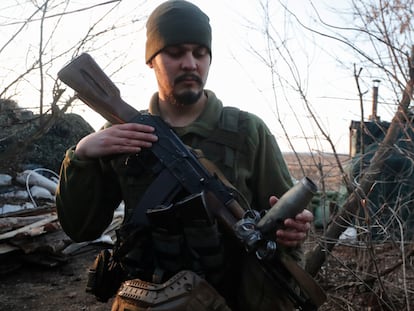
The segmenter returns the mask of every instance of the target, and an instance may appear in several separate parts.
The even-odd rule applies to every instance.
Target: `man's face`
[[[196,103],[201,96],[206,82],[209,70],[211,59],[209,51],[206,47],[194,44],[181,44],[183,45],[170,46],[165,48],[150,61],[149,66],[154,69],[159,88],[159,95],[162,100],[168,101],[174,104],[183,105],[190,105]]]

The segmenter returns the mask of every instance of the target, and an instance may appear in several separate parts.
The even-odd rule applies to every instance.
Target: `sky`
[[[347,154],[349,150],[349,126],[352,120],[360,120],[360,108],[352,67],[353,57],[334,41],[307,32],[299,26],[296,18],[306,25],[313,25],[315,16],[314,5],[324,20],[330,23],[346,23],[346,16],[340,16],[328,6],[329,1],[283,1],[294,15],[286,13],[278,1],[272,1],[268,9],[273,35],[280,41],[276,47],[268,48],[262,31],[267,20],[258,1],[246,0],[225,0],[219,1],[193,0],[210,18],[213,31],[212,64],[206,88],[213,90],[225,105],[238,107],[260,116],[267,124],[276,138],[282,151],[307,151],[332,152],[330,144],[323,139],[320,131],[310,116],[314,116],[325,133],[330,136],[337,152]],[[87,42],[84,49],[91,54],[120,89],[122,98],[137,109],[146,109],[150,97],[156,90],[156,82],[152,71],[144,63],[145,23],[147,15],[162,1],[124,0],[114,7],[115,2],[97,6],[93,9],[58,17],[53,15],[62,12],[62,1],[49,0],[47,18],[43,25],[44,35],[45,61],[59,55],[45,73],[45,87],[50,89],[58,71],[73,55],[63,53],[74,46],[94,24],[93,32],[107,32],[101,39]],[[39,20],[22,26],[22,22],[34,13],[33,1],[2,0],[0,7],[0,80],[3,85],[7,85],[27,69],[37,56],[41,24]],[[39,101],[39,71],[33,75],[6,92],[22,107],[36,106]],[[81,114],[96,130],[104,123],[104,119],[81,103],[76,103],[71,111]],[[364,105],[368,115],[371,108],[370,78],[363,87],[366,92]],[[66,10],[71,11],[85,7],[85,1],[71,0]],[[336,11],[346,7],[347,0],[335,1]],[[378,107],[379,114],[385,119],[390,118],[391,112]],[[24,30],[13,38],[12,43],[6,44],[21,26]],[[306,103],[297,91],[299,84],[306,98]],[[88,1],[88,6],[104,3],[102,1]],[[289,48],[289,53],[285,52],[281,41]],[[263,60],[269,61],[271,56],[273,68]],[[111,32],[106,31],[113,25],[117,28]],[[344,59],[340,66],[335,59]],[[51,101],[50,96],[45,98],[46,103]],[[41,11],[33,16],[40,18]]]

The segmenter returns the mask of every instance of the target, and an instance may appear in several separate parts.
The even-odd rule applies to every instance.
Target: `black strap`
[[[128,223],[135,225],[142,225],[147,226],[149,223],[146,214],[147,209],[153,207],[157,206],[161,204],[167,204],[171,202],[183,187],[176,177],[171,173],[169,169],[165,168],[158,174],[155,180],[151,183],[133,211],[130,219]]]

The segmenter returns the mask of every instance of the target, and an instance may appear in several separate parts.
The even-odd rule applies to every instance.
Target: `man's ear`
[[[153,59],[151,59],[147,64],[152,70],[153,67]]]

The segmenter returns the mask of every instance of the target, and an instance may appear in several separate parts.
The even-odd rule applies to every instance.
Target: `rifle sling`
[[[315,306],[319,307],[325,302],[327,298],[325,293],[319,285],[310,275],[310,274],[299,265],[291,258],[287,256],[279,256],[280,263],[282,264],[295,280],[298,284],[301,289],[309,298]]]
[[[182,185],[177,179],[170,171],[169,169],[165,168],[158,174],[155,180],[151,183],[133,211],[129,223],[138,226],[148,226],[149,224],[146,214],[148,207],[154,207],[172,201],[179,191],[183,189]]]
[[[142,225],[147,226],[149,223],[146,214],[148,207],[153,207],[171,202],[179,191],[183,189],[182,185],[168,168],[164,167],[153,182],[149,186],[133,211],[129,223],[135,225]],[[212,174],[217,176],[224,184],[230,188],[235,189],[233,185],[229,182],[219,169],[212,162],[205,158],[201,150],[193,150],[200,163]]]
[[[284,266],[284,267],[291,275],[295,280],[301,289],[317,307],[321,306],[326,300],[326,295],[322,289],[316,281],[311,277],[307,271],[302,268],[299,264],[291,258],[283,255],[279,257],[278,263]],[[195,150],[198,159],[206,168],[211,173],[217,176],[228,187],[232,189],[236,189],[226,178],[215,164],[203,156],[202,152],[198,150]]]

